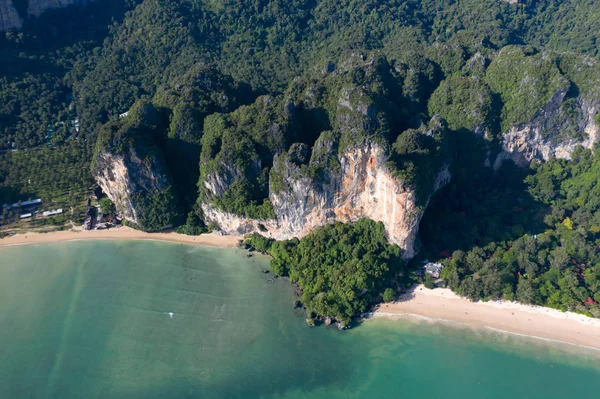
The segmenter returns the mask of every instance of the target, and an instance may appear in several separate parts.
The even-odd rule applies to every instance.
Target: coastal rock
[[[417,201],[416,190],[394,176],[386,165],[388,159],[382,147],[375,143],[366,143],[349,149],[338,157],[339,169],[327,173],[320,179],[314,179],[303,173],[301,167],[281,156],[275,162],[272,175],[280,175],[286,187],[282,190],[271,189],[269,198],[273,205],[277,219],[256,220],[226,213],[206,203],[201,205],[207,221],[216,223],[225,233],[233,235],[243,235],[258,233],[279,240],[289,239],[295,237],[301,238],[317,227],[334,222],[352,222],[364,217],[383,222],[390,242],[398,245],[403,249],[405,258],[412,258],[416,253],[416,246],[419,223],[425,207]],[[439,171],[434,184],[434,192],[450,180],[449,165],[445,164]],[[331,143],[319,143],[326,148]]]
[[[579,146],[592,150],[599,138],[600,128],[597,123],[596,116],[600,111],[600,98],[594,96],[588,97],[578,96],[570,107],[570,112],[566,111],[567,94],[571,87],[565,87],[554,94],[549,102],[529,122],[513,127],[503,135],[502,150],[494,162],[494,168],[498,170],[503,161],[510,159],[520,166],[527,166],[534,160],[547,160],[551,158],[559,158],[570,159],[572,153]]]

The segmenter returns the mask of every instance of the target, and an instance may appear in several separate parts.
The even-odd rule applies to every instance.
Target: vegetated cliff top
[[[89,145],[95,141],[95,126],[116,118],[140,98],[155,98],[156,106],[168,108],[172,116],[170,134],[184,155],[185,163],[175,156],[168,161],[175,177],[186,175],[185,165],[197,163],[203,119],[212,112],[230,112],[242,104],[251,104],[258,95],[280,96],[293,89],[297,76],[303,76],[297,84],[300,91],[311,78],[318,80],[325,70],[326,86],[345,85],[340,73],[358,60],[339,61],[347,54],[379,51],[386,60],[396,84],[389,85],[383,75],[379,81],[364,79],[366,83],[339,88],[340,93],[319,95],[325,117],[305,118],[328,126],[300,126],[303,137],[292,139],[285,145],[301,142],[311,146],[323,131],[335,131],[337,125],[355,123],[369,129],[374,126],[392,141],[403,131],[439,113],[452,129],[473,129],[493,140],[505,131],[506,121],[521,121],[530,116],[549,93],[541,93],[534,104],[520,104],[525,95],[510,87],[491,87],[503,71],[487,72],[504,46],[522,42],[539,50],[523,49],[522,64],[542,62],[551,51],[573,50],[597,57],[598,20],[592,17],[600,5],[593,0],[553,3],[468,0],[440,5],[434,1],[409,2],[351,1],[342,4],[299,0],[290,2],[266,1],[263,7],[253,8],[247,2],[165,1],[127,1],[105,0],[89,4],[85,9],[71,7],[47,13],[28,22],[21,33],[10,32],[1,39],[2,53],[0,69],[7,78],[0,91],[1,147],[3,151],[51,145],[60,151],[72,140],[89,140],[72,152],[79,163],[91,162]],[[595,59],[561,54],[557,69],[586,96],[589,91],[577,79],[587,80],[588,68],[579,68]],[[186,81],[196,67],[212,67],[219,74],[203,80],[212,83],[186,93]],[[190,178],[176,184],[185,186],[186,204],[195,203],[194,181],[200,170],[189,173]],[[37,173],[30,169],[22,179],[2,182],[4,186],[25,190],[21,182],[29,180]],[[362,136],[359,130],[346,132],[339,148]],[[390,95],[403,101],[386,110],[386,90],[397,90]],[[549,87],[555,87],[553,66],[538,68],[547,71]],[[8,161],[0,166],[5,176],[15,176]],[[574,100],[564,106],[577,114],[578,106]],[[368,113],[375,109],[386,114],[385,119]],[[577,96],[570,83],[569,96]],[[310,104],[298,95],[291,98]],[[464,111],[470,118],[459,117]]]

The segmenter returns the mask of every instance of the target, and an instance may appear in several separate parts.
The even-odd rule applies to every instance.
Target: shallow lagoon
[[[596,395],[600,390],[600,361],[597,353],[552,345],[545,342],[424,322],[371,320],[350,331],[306,327],[303,318],[292,310],[293,292],[286,280],[265,281],[271,276],[262,273],[269,260],[260,256],[246,259],[245,252],[159,242],[90,241],[0,248],[0,398],[256,398],[392,398],[455,397],[466,398],[569,398]]]

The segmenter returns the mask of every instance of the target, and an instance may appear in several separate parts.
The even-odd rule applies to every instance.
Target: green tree
[[[391,288],[386,288],[383,293],[382,296],[383,301],[387,303],[389,303],[395,301],[396,297],[396,295],[395,291]]]

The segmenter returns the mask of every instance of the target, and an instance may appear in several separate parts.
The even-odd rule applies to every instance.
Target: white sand
[[[493,302],[472,302],[458,296],[448,289],[428,290],[421,285],[416,287],[393,303],[381,305],[371,316],[378,317],[398,318],[419,316],[435,321],[452,321],[475,327],[481,327],[550,340],[554,340],[597,349],[600,350],[600,320],[569,312],[561,312],[557,310],[541,307],[524,305],[512,302],[497,301]],[[111,240],[154,240],[228,248],[235,247],[240,237],[211,234],[204,234],[200,236],[189,236],[171,232],[165,233],[146,233],[126,227],[120,227],[107,230],[87,230],[76,229],[46,233],[31,232],[0,239],[0,247],[4,246],[84,240],[104,239]]]
[[[155,240],[227,248],[235,247],[240,237],[229,236],[213,234],[205,234],[198,236],[189,236],[172,232],[164,233],[147,233],[123,226],[104,230],[90,230],[76,229],[44,233],[30,232],[16,235],[0,239],[0,246],[22,245],[26,244],[45,243],[50,243],[68,241],[101,239],[114,240]]]
[[[430,290],[419,285],[393,303],[381,305],[371,316],[380,317],[397,318],[415,316],[425,317],[434,321],[452,321],[475,327],[480,327],[534,337],[574,344],[600,350],[600,320],[571,312],[564,312],[543,307],[523,305],[513,302],[498,301],[490,302],[472,302],[458,296],[449,289],[440,289]]]

